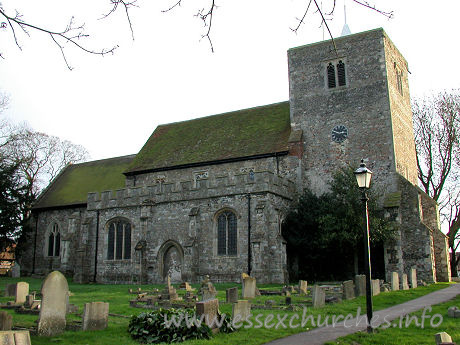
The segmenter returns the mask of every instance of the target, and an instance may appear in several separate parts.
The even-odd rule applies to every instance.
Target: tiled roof
[[[126,171],[126,174],[136,174],[147,171],[164,170],[176,167],[216,162],[283,152],[288,151],[288,141],[290,134],[289,102],[283,102],[274,104],[216,115],[199,118],[187,121],[168,124],[158,126]]]

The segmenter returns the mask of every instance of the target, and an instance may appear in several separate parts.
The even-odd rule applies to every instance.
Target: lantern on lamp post
[[[359,187],[362,193],[361,200],[363,203],[363,220],[365,256],[364,264],[365,268],[366,282],[366,296],[367,318],[368,322],[367,329],[368,333],[372,333],[373,330],[371,324],[373,314],[372,307],[371,278],[371,270],[370,249],[369,226],[368,208],[367,203],[369,199],[366,192],[369,189],[372,175],[372,173],[366,166],[363,159],[359,167],[354,173]]]

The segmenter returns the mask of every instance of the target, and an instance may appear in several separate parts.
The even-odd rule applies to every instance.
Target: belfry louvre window
[[[219,215],[217,224],[218,240],[218,255],[237,255],[237,221],[236,216],[233,212],[229,211],[225,211]]]
[[[59,228],[57,223],[54,223],[51,231],[48,236],[48,256],[59,256],[60,254],[60,235]]]
[[[346,71],[345,64],[343,60],[339,60],[335,62],[329,62],[326,68],[327,76],[327,87],[330,89],[336,88],[338,86],[346,86]]]
[[[118,220],[110,223],[108,231],[108,237],[107,260],[114,260],[131,259],[131,226],[129,222],[120,220]]]

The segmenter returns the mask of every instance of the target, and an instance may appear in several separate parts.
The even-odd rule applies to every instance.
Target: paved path
[[[314,329],[310,331],[296,334],[266,343],[266,345],[320,345],[327,341],[332,341],[339,337],[345,336],[366,329],[366,319],[365,314],[366,310],[364,306],[363,310],[364,316],[360,320],[354,319],[336,324],[335,327],[329,326]],[[389,321],[394,320],[409,313],[425,308],[425,307],[442,303],[454,298],[460,294],[460,284],[456,284],[444,289],[439,290],[421,297],[380,311],[374,312],[373,321],[378,317],[374,326],[382,325],[384,318]],[[431,315],[428,311],[426,315]],[[427,318],[425,322],[430,321]],[[399,323],[399,320],[394,322]]]

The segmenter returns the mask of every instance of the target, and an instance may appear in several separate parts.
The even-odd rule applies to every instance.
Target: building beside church
[[[384,248],[385,271],[407,273],[416,266],[419,278],[427,281],[448,281],[450,277],[446,235],[441,234],[437,204],[418,188],[415,149],[407,74],[408,64],[381,28],[335,39],[336,50],[330,40],[290,49],[288,53],[289,71],[289,101],[158,126],[137,155],[120,157],[66,166],[42,194],[34,207],[35,232],[31,238],[33,245],[21,264],[22,269],[37,274],[58,270],[72,274],[78,282],[126,283],[136,281],[159,283],[169,274],[172,281],[199,281],[208,274],[214,282],[238,281],[242,271],[248,271],[262,283],[284,283],[287,279],[286,245],[280,231],[283,218],[294,199],[307,187],[319,194],[327,190],[327,184],[336,169],[348,164],[357,167],[362,157],[373,172],[373,185],[383,191],[382,203],[387,215],[398,223],[398,238]]]

